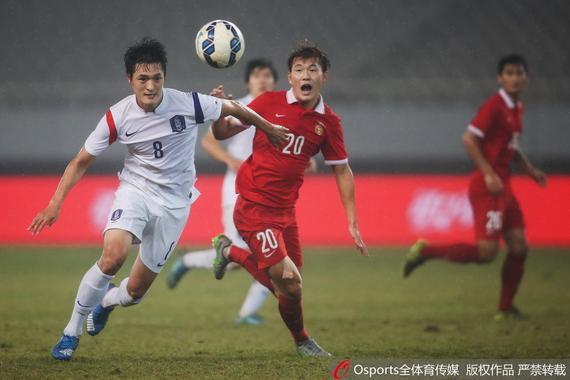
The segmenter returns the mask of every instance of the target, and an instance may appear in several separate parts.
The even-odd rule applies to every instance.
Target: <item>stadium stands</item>
[[[242,72],[246,59],[266,55],[279,64],[282,88],[286,86],[285,59],[295,42],[307,37],[328,51],[333,63],[331,80],[326,90],[327,100],[342,114],[347,125],[347,137],[356,165],[365,170],[424,170],[421,164],[427,158],[439,163],[433,170],[465,170],[468,166],[458,141],[461,131],[481,101],[493,91],[497,56],[514,50],[528,57],[532,78],[528,92],[527,139],[528,150],[542,162],[557,170],[567,170],[570,154],[561,141],[569,141],[566,108],[570,99],[570,53],[567,48],[570,2],[562,0],[543,2],[528,0],[431,1],[397,0],[342,2],[292,0],[284,7],[275,2],[141,1],[112,2],[102,6],[96,2],[57,1],[50,4],[49,13],[44,2],[7,0],[0,3],[0,28],[5,52],[0,59],[5,72],[0,91],[0,123],[4,136],[0,145],[0,172],[61,170],[61,165],[80,145],[107,106],[128,93],[129,89],[123,78],[122,53],[129,43],[144,35],[154,36],[165,43],[169,52],[168,85],[207,91],[216,83],[224,83],[231,93],[239,94],[242,87]],[[239,25],[246,38],[245,61],[228,70],[214,70],[196,60],[193,44],[195,33],[202,24],[214,18],[227,18]],[[106,156],[101,170],[110,170],[121,155],[119,151]],[[22,150],[15,141],[29,140],[34,152]],[[198,161],[206,169],[216,168],[201,154]]]

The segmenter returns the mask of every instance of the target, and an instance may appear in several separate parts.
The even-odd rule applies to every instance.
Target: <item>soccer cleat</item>
[[[500,310],[494,317],[495,321],[516,320],[523,320],[527,319],[527,316],[520,311],[519,309],[514,306],[511,306],[511,308],[506,310]]]
[[[224,276],[228,265],[231,261],[223,255],[223,250],[232,245],[232,241],[228,237],[223,234],[219,234],[212,239],[212,247],[215,248],[216,256],[213,262],[213,269],[214,275],[217,280],[221,280]]]
[[[419,239],[412,246],[409,251],[405,258],[402,268],[402,274],[404,278],[408,277],[415,269],[423,264],[427,259],[421,254],[422,250],[429,244],[425,240]]]
[[[333,356],[318,345],[316,341],[312,337],[304,341],[296,343],[296,349],[299,356],[304,357],[328,357]]]
[[[175,288],[184,275],[189,271],[189,268],[185,266],[182,259],[178,259],[171,268],[166,278],[166,283],[168,288],[171,289]]]
[[[95,336],[101,332],[104,328],[108,321],[111,312],[112,312],[116,306],[104,307],[99,303],[92,312],[88,314],[86,325],[86,330],[89,335]],[[113,284],[109,284],[107,292],[117,286]]]
[[[52,347],[51,352],[52,357],[57,360],[67,361],[70,360],[73,354],[77,348],[79,344],[79,337],[69,336],[64,334],[56,344]]]
[[[263,318],[257,314],[253,314],[245,317],[238,317],[235,322],[236,325],[247,325],[258,326],[263,324],[264,322]]]

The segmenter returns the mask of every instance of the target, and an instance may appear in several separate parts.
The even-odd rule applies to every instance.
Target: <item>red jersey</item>
[[[282,125],[290,130],[287,143],[277,147],[271,144],[265,133],[257,130],[254,138],[252,155],[240,166],[236,181],[236,192],[248,201],[275,208],[289,208],[294,207],[299,191],[304,179],[304,172],[308,168],[311,157],[321,151],[327,165],[338,165],[348,162],[340,119],[321,99],[315,109],[305,110],[290,91],[264,92],[248,106],[273,124]]]
[[[500,178],[504,180],[508,181],[510,176],[510,163],[514,155],[514,145],[522,131],[522,121],[523,107],[521,102],[514,102],[504,90],[500,89],[497,93],[489,98],[480,108],[468,127],[469,132],[470,131],[481,139],[481,148],[483,155]],[[478,170],[473,173],[472,182],[481,184],[485,187],[482,173]]]

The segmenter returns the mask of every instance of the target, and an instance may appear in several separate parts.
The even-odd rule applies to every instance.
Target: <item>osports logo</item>
[[[347,378],[350,372],[351,366],[351,362],[349,359],[345,359],[341,361],[340,361],[334,369],[332,373],[333,379],[336,380],[343,380]]]

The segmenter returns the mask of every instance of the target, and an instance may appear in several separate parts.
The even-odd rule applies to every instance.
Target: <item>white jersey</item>
[[[143,191],[160,205],[170,208],[186,207],[190,202],[196,177],[194,161],[197,126],[217,120],[220,116],[222,104],[219,99],[194,92],[188,93],[164,87],[162,102],[153,112],[146,112],[137,104],[135,95],[129,96],[114,105],[109,109],[85,142],[85,149],[89,154],[97,156],[116,140],[126,145],[128,150],[122,170],[119,175],[120,180],[131,184]]]
[[[252,154],[252,150],[253,140],[256,132],[255,128],[250,127],[226,140],[227,146],[227,151],[230,156],[239,160],[244,161]],[[222,188],[222,206],[229,206],[233,209],[237,196],[235,192],[235,186],[236,172],[228,168],[224,177]],[[247,105],[254,99],[250,94],[238,100],[240,102]]]
[[[249,157],[252,153],[252,148],[253,140],[255,135],[256,129],[250,127],[226,140],[227,144],[227,151],[231,156],[235,158],[243,161]],[[238,100],[241,104],[248,105],[253,99],[252,95],[248,95]]]

